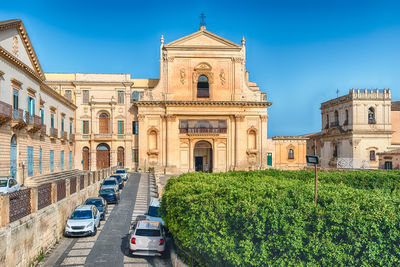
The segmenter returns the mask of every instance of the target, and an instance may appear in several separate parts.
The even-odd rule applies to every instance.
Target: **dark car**
[[[105,198],[99,197],[95,197],[93,198],[89,198],[85,201],[84,205],[95,205],[100,213],[101,220],[105,220],[105,215],[107,212],[107,202],[103,199]]]
[[[117,179],[117,180],[119,184],[119,189],[122,189],[124,187],[124,183],[121,175],[115,174],[112,175],[108,178],[113,178]]]
[[[120,199],[119,193],[114,189],[112,188],[104,188],[99,191],[99,196],[103,198],[107,203],[108,204],[113,203],[118,204]]]

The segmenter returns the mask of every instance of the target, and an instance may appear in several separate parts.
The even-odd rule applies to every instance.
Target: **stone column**
[[[165,129],[166,135],[166,168],[168,172],[174,172],[173,167],[171,163],[173,156],[173,151],[177,148],[173,146],[173,136],[172,132],[169,132],[173,130],[172,123],[176,121],[176,116],[174,115],[167,115],[166,118],[166,125]]]
[[[193,140],[191,139],[189,139],[189,172],[193,172],[194,171],[193,160],[193,148],[194,150],[193,144]]]
[[[244,118],[244,116],[242,115],[235,115],[235,170],[238,170],[240,167],[240,139],[239,141],[240,135],[240,125]]]
[[[144,172],[146,171],[146,166],[148,166],[147,152],[148,148],[148,140],[146,130],[145,119],[145,115],[141,114],[137,114],[138,122],[138,126],[139,130],[138,134],[137,139],[142,141],[140,144],[138,141],[138,146],[137,146],[139,154],[138,167],[139,168]]]

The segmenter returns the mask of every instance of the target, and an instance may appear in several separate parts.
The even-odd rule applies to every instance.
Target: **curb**
[[[170,248],[170,257],[171,263],[173,267],[188,267],[178,256],[175,251],[174,247],[172,245]]]

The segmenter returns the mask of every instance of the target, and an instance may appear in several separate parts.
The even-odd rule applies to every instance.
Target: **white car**
[[[152,198],[150,202],[150,204],[148,208],[148,212],[144,215],[146,215],[146,220],[154,221],[158,221],[159,222],[164,226],[164,222],[161,216],[160,209],[160,203],[159,199],[155,198]]]
[[[118,192],[119,192],[119,183],[116,178],[108,178],[104,180],[101,186],[101,189],[113,188],[114,189]]]
[[[117,174],[121,175],[123,180],[126,181],[128,180],[128,174],[126,170],[124,169],[117,169],[115,173],[116,174]]]
[[[150,256],[161,256],[164,254],[166,246],[166,240],[164,230],[160,222],[154,221],[143,220],[138,222],[134,226],[130,236],[129,247],[131,254],[135,255]]]
[[[77,206],[69,217],[67,221],[64,233],[65,236],[79,236],[96,235],[98,226],[99,227],[101,218],[100,213],[97,208],[93,205],[81,205]]]
[[[5,194],[15,192],[20,190],[20,186],[14,178],[10,177],[0,177],[0,192],[1,194]]]

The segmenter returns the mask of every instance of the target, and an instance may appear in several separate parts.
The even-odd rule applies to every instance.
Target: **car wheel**
[[[97,227],[95,226],[94,225],[94,229],[92,233],[92,236],[95,236],[97,233]]]

